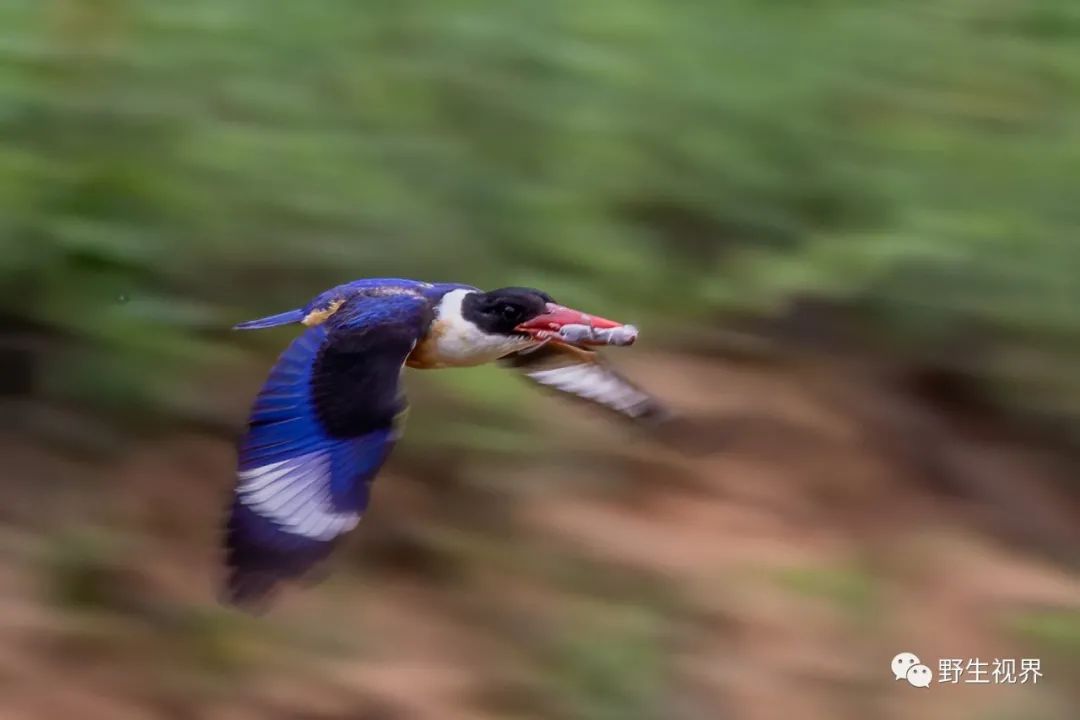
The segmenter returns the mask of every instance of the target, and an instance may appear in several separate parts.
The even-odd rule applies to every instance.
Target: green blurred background
[[[1080,599],[1076,453],[1080,437],[1080,6],[1073,0],[512,1],[8,0],[0,5],[0,357],[2,475],[0,711],[5,718],[761,718],[780,717],[1069,718],[1079,705]],[[260,621],[215,606],[217,524],[231,480],[231,442],[286,330],[235,337],[232,323],[296,306],[331,284],[377,275],[542,288],[571,305],[641,325],[642,343],[611,354],[626,371],[684,413],[680,424],[657,437],[545,399],[497,368],[410,375],[410,433],[377,485],[374,509],[324,585],[294,594]],[[891,680],[887,661],[902,649],[927,657],[1042,657],[1046,678],[1036,686],[911,688]]]

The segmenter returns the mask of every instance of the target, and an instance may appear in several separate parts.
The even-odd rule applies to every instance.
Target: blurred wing
[[[368,504],[370,483],[388,455],[395,439],[395,419],[406,405],[398,387],[403,364],[429,320],[427,301],[417,295],[401,295],[378,298],[356,296],[346,302],[323,324],[306,330],[280,357],[254,403],[247,430],[239,444],[237,481],[226,534],[228,574],[224,595],[226,602],[251,605],[263,599],[282,580],[301,575],[328,554],[340,536],[354,527]]]
[[[504,364],[517,370],[535,383],[604,407],[634,420],[647,421],[662,420],[668,416],[667,410],[653,397],[616,372],[595,352],[559,343],[550,343],[539,348],[510,355],[503,359]]]

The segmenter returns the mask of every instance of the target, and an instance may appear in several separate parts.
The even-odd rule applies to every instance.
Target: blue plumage
[[[302,308],[291,310],[265,317],[239,323],[233,327],[237,330],[263,329],[301,322],[315,313],[330,311],[335,313],[337,304],[358,294],[367,294],[372,297],[399,292],[408,292],[431,299],[440,297],[449,290],[462,288],[475,289],[467,285],[455,283],[430,283],[400,278],[358,279],[335,287],[323,292]]]
[[[299,322],[304,318],[305,314],[303,310],[297,309],[249,321],[242,322],[235,325],[233,329],[240,330],[246,330],[261,329]]]
[[[323,323],[308,329],[280,356],[252,407],[247,430],[238,446],[238,480],[227,529],[228,576],[224,598],[233,603],[250,604],[260,601],[281,580],[301,575],[329,553],[340,536],[355,526],[368,503],[370,483],[390,451],[395,438],[394,421],[405,405],[398,386],[402,364],[431,319],[428,299],[419,291],[428,287],[421,284],[387,286],[368,281],[330,290],[336,307]]]
[[[461,367],[502,359],[539,384],[585,399],[637,420],[659,416],[659,406],[647,395],[613,371],[586,348],[628,335],[625,326],[557,304],[546,292],[513,286],[484,293],[468,285],[391,278],[358,280],[326,290],[303,307],[241,323],[237,329],[258,329],[301,323],[305,328],[278,359],[251,409],[247,430],[239,441],[237,479],[226,532],[228,575],[223,596],[227,601],[248,606],[260,603],[284,580],[302,576],[327,555],[342,536],[354,527],[368,506],[372,481],[397,438],[395,422],[406,406],[399,382],[404,364],[420,368]],[[581,347],[566,344],[571,337],[580,339]]]

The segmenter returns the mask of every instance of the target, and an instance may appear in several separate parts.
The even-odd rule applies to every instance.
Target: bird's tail
[[[268,328],[299,322],[304,318],[304,309],[295,309],[289,311],[253,320],[242,322],[233,327],[237,330],[250,330]]]

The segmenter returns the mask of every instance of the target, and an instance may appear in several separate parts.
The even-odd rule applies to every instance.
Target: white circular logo
[[[895,680],[902,680],[906,678],[908,672],[911,668],[920,664],[919,658],[914,654],[910,652],[901,652],[892,658],[891,667]]]
[[[908,669],[906,676],[907,681],[914,687],[928,688],[932,681],[932,672],[928,666],[921,664],[916,664]]]

